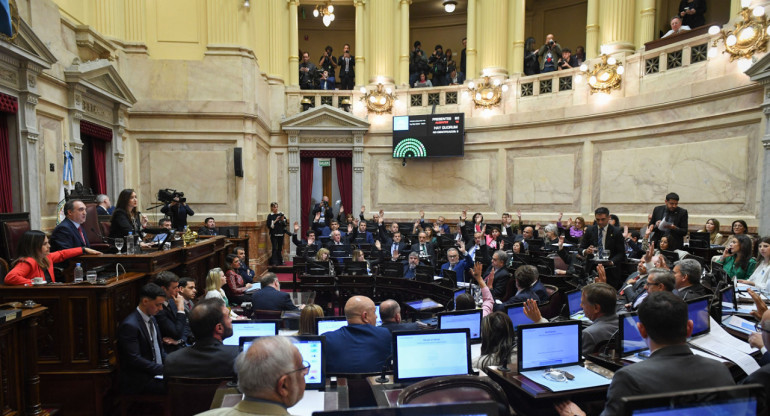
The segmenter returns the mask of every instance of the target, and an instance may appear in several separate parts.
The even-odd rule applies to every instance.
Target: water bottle
[[[76,263],[76,267],[74,269],[74,281],[75,283],[79,283],[83,281],[83,268],[81,267],[81,263]]]
[[[133,232],[129,232],[128,236],[126,238],[126,253],[129,254],[134,254],[134,239]]]

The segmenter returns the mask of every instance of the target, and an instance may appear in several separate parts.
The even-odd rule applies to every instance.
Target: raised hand
[[[624,225],[622,236],[626,239],[630,238],[630,235],[627,224],[625,227]]]
[[[379,252],[381,249],[381,242],[378,240],[375,241],[375,246]]]
[[[343,205],[340,205],[339,215],[340,213],[340,215],[344,214],[345,210]]]
[[[421,220],[422,218],[423,220],[425,215],[424,210],[420,210],[419,212]]]
[[[561,221],[563,217],[563,212],[559,212],[558,219],[557,223],[558,222],[562,222]]]
[[[524,302],[523,309],[525,316],[537,324],[542,318],[542,316],[537,303],[534,299],[529,299]]]
[[[298,231],[300,227],[297,221],[295,221],[293,225],[294,232],[297,233],[297,231]]]
[[[751,315],[761,322],[763,314],[769,309],[765,303],[758,294],[751,289],[746,290],[752,298],[754,302],[756,307],[756,311],[751,311]]]
[[[362,205],[361,208],[361,214],[364,214],[366,210],[366,209],[365,205]]]
[[[318,222],[320,219],[320,211],[315,214],[314,222]]]
[[[597,267],[597,272],[598,274],[594,282],[605,283],[607,282],[606,272],[604,267],[602,264],[598,264]]]
[[[651,262],[654,252],[654,242],[651,242],[648,249],[643,258],[643,262],[647,263]]]
[[[466,250],[464,241],[460,240],[458,242],[459,250],[464,253]]]
[[[379,216],[381,220],[384,218],[384,210],[380,209],[379,212]]]
[[[519,219],[520,221],[522,216],[521,209],[517,209],[517,216]]]
[[[564,242],[565,242],[565,234],[564,236],[563,234],[559,236],[558,249],[561,250],[562,250]]]
[[[568,220],[567,224],[568,228],[571,227],[572,227],[573,223],[573,219],[570,217]]]
[[[467,210],[463,210],[461,215],[461,219],[464,223],[466,221],[467,217]]]
[[[353,225],[352,223],[348,223],[347,226],[347,231],[349,234],[352,233],[353,229]]]
[[[479,284],[482,288],[486,286],[485,282],[484,282],[482,277],[483,269],[483,265],[484,264],[476,262],[472,270],[472,274],[474,278]]]

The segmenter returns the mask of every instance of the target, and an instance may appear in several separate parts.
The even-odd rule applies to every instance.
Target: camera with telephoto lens
[[[161,202],[168,204],[174,202],[174,198],[178,198],[178,202],[182,203],[187,202],[183,192],[178,192],[177,190],[167,189],[160,189],[157,194],[157,199]]]

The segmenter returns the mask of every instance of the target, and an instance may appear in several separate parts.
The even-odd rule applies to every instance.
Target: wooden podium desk
[[[40,388],[38,376],[37,328],[40,318],[47,308],[40,306],[23,310],[20,317],[0,324],[0,368],[2,372],[0,379],[0,414],[40,415],[45,414],[42,408],[40,400]]]
[[[148,282],[151,277],[143,273],[129,273],[112,279],[105,284],[74,283],[57,283],[35,286],[10,286],[0,285],[0,298],[1,302],[32,300],[42,306],[37,326],[37,341],[34,346],[24,345],[25,355],[37,348],[37,366],[40,376],[40,398],[44,404],[60,408],[64,414],[104,415],[103,404],[104,398],[113,383],[116,368],[117,326],[138,305],[138,294],[140,287]]]

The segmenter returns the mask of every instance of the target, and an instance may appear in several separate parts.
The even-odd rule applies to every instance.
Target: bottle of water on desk
[[[129,232],[128,236],[126,238],[126,253],[129,254],[134,254],[134,239],[133,232]]]
[[[83,280],[83,268],[81,267],[81,263],[76,263],[76,267],[74,269],[74,282],[77,283],[81,283]]]

